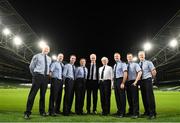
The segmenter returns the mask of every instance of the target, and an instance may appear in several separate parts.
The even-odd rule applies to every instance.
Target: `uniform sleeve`
[[[155,68],[152,62],[150,60],[148,64],[150,70],[152,71],[154,68],[155,70]]]
[[[114,76],[112,67],[110,67],[111,80],[113,80]]]
[[[135,65],[136,72],[142,71],[141,70],[141,69],[139,65],[139,64],[136,63],[136,67]]]
[[[127,65],[124,63],[122,63],[122,68],[123,72],[127,71]]]
[[[37,60],[37,55],[33,56],[33,57],[29,66],[30,71],[33,76],[33,74],[34,70],[36,66]]]
[[[86,75],[88,75],[88,69],[86,67]]]
[[[79,72],[79,68],[78,66],[75,70],[75,79],[76,79]]]
[[[98,70],[98,75],[100,80],[101,76],[100,78],[101,74],[100,76],[101,73],[100,72],[101,66]]]
[[[63,76],[65,79],[68,71],[68,65],[65,65],[64,68],[63,72]]]
[[[55,68],[56,63],[55,62],[51,64],[50,67],[50,71],[53,72]]]

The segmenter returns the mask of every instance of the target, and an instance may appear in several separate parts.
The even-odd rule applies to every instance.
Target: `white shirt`
[[[94,63],[94,67],[93,76],[93,80],[97,80],[96,75],[96,63]],[[93,63],[91,63],[90,67],[89,80],[91,79],[91,76]]]
[[[113,80],[113,70],[111,66],[105,65],[104,74],[103,78],[101,78],[102,73],[103,69],[104,66],[100,67],[99,70],[99,80]]]

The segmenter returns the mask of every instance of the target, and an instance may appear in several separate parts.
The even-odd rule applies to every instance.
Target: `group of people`
[[[58,54],[56,61],[52,61],[48,54],[50,51],[49,45],[42,48],[42,53],[36,54],[32,59],[29,67],[32,75],[32,86],[28,98],[26,107],[26,111],[24,113],[24,118],[29,120],[35,97],[39,89],[40,89],[39,111],[41,116],[48,116],[46,115],[55,116],[61,113],[60,110],[61,101],[62,97],[63,85],[65,85],[64,90],[63,111],[63,115],[68,116],[72,113],[71,108],[75,96],[75,113],[78,115],[82,115],[84,114],[83,110],[85,97],[85,94],[87,98],[86,111],[87,114],[97,114],[97,108],[98,88],[100,91],[100,98],[101,102],[102,114],[106,116],[110,114],[110,109],[111,91],[112,87],[114,88],[117,111],[115,115],[120,118],[126,116],[124,115],[130,116],[133,118],[137,118],[140,116],[139,107],[139,103],[138,86],[140,86],[141,94],[145,112],[142,116],[148,116],[148,118],[152,119],[156,118],[155,98],[154,97],[152,80],[156,75],[156,70],[152,62],[145,59],[145,51],[139,51],[138,55],[140,63],[133,62],[133,57],[132,53],[127,53],[127,63],[121,61],[121,57],[120,53],[115,53],[114,56],[115,63],[113,67],[109,66],[107,57],[102,57],[101,59],[102,65],[100,66],[96,62],[96,55],[91,53],[90,58],[90,63],[86,65],[86,59],[81,57],[80,61],[80,65],[77,67],[74,65],[76,61],[76,56],[71,54],[70,58],[70,62],[65,64],[63,61],[64,56],[62,53]],[[50,91],[49,106],[48,115],[45,111],[45,96],[49,79],[51,84]],[[126,115],[126,95],[129,106],[129,110]],[[91,97],[93,101],[92,111],[91,109]]]

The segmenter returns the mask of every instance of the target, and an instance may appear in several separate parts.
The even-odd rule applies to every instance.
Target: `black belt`
[[[112,81],[109,79],[105,79],[107,80],[99,80],[103,82],[104,81]]]
[[[62,81],[62,79],[54,78],[51,79],[55,79],[61,81]]]
[[[114,78],[117,79],[123,79],[123,77],[118,77],[120,78]]]
[[[44,76],[48,76],[50,75],[46,75],[36,72],[34,72],[34,75],[40,75]]]
[[[153,78],[151,77],[150,77],[146,79],[142,79],[142,81],[148,80]]]

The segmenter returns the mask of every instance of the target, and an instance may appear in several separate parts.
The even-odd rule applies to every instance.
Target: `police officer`
[[[25,119],[29,119],[33,105],[35,97],[39,89],[40,89],[40,93],[39,108],[39,112],[41,116],[45,116],[47,115],[45,111],[45,96],[49,79],[49,69],[51,62],[51,58],[46,54],[48,54],[50,50],[49,45],[48,47],[47,45],[42,48],[42,53],[41,53],[34,55],[31,61],[29,68],[32,75],[32,85],[28,98],[26,107],[26,111],[24,113],[24,117]]]
[[[96,54],[91,54],[90,57],[91,63],[87,65],[88,71],[88,75],[87,80],[88,78],[86,86],[87,90],[87,105],[86,110],[87,108],[87,114],[90,114],[91,112],[91,94],[93,98],[93,114],[97,114],[96,108],[97,108],[98,91],[98,68],[99,68],[97,63],[96,62]]]
[[[140,51],[138,54],[139,60],[140,60],[139,64],[142,70],[142,76],[140,84],[141,91],[143,103],[145,111],[143,115],[144,116],[149,116],[149,119],[153,119],[156,118],[156,112],[155,103],[155,99],[153,91],[153,88],[152,79],[155,78],[156,74],[156,70],[152,62],[145,59],[145,53],[144,51]]]
[[[116,102],[118,111],[117,111],[116,115],[120,118],[124,117],[125,113],[126,105],[126,101],[125,88],[125,84],[127,77],[127,66],[125,62],[124,64],[121,60],[120,61],[121,57],[119,53],[115,53],[114,55],[114,59],[116,63],[115,62],[114,69],[114,87]]]
[[[76,69],[74,64],[76,60],[76,56],[75,55],[71,55],[70,58],[70,63],[69,63],[64,66],[63,75],[63,76],[65,80],[65,90],[64,99],[63,106],[64,104],[63,111],[63,115],[67,116],[71,113],[71,109],[73,101],[74,95],[74,87],[75,73],[75,69]]]
[[[60,99],[60,101],[62,96],[63,82],[62,77],[63,67],[63,63],[61,62],[63,58],[63,54],[59,53],[61,54],[58,54],[57,61],[56,61],[51,64],[50,71],[50,76],[52,77],[51,80],[50,96],[49,105],[49,115],[52,116],[56,116],[56,112],[59,113],[56,111],[59,111],[58,107],[59,108],[57,105],[62,101],[58,102],[58,96]]]
[[[58,96],[57,96],[57,103],[56,104],[55,112],[56,114],[60,114],[62,112],[60,111],[61,99],[62,99],[62,89],[63,89],[63,85],[64,85],[64,79],[62,77],[63,85],[62,86],[60,86],[59,92],[58,92]],[[62,66],[62,72],[64,68],[64,65],[65,65],[65,61],[63,61],[64,57],[63,53],[59,53],[58,58],[59,58],[60,65]],[[62,89],[61,88],[62,87]],[[62,76],[63,77],[63,76]]]
[[[85,65],[86,65],[86,60],[83,58],[81,58],[80,61],[80,66],[76,68],[75,77],[76,77],[75,86],[75,110],[76,114],[81,115],[83,114],[84,98],[85,96],[86,82],[88,71]]]
[[[106,115],[105,116],[109,114],[110,114],[110,105],[111,89],[111,83],[113,79],[113,72],[112,67],[108,65],[108,58],[106,57],[104,57],[101,59],[103,66],[99,68],[99,75],[100,89],[101,103],[102,111],[102,115]]]
[[[128,74],[128,78],[126,84],[127,100],[128,98],[129,110],[128,115],[132,115],[132,118],[136,119],[137,117],[138,119],[139,113],[139,102],[138,85],[138,81],[140,80],[142,73],[140,66],[137,63],[133,62],[133,57],[132,53],[128,53],[127,55],[127,59],[128,63],[127,66]]]

